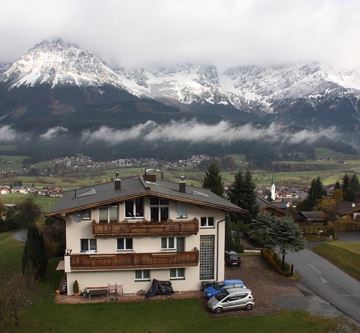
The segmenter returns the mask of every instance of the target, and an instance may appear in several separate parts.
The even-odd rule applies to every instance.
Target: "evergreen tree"
[[[346,189],[344,189],[343,194],[344,196],[344,200],[352,202],[357,202],[358,199],[359,201],[360,195],[360,186],[358,178],[355,173],[350,179]]]
[[[227,194],[231,202],[240,207],[247,210],[248,212],[245,216],[241,216],[232,217],[239,225],[242,222],[246,223],[250,223],[251,220],[256,217],[258,213],[258,209],[256,197],[256,188],[251,175],[250,171],[246,171],[245,177],[240,170],[235,176],[234,182],[230,185]]]
[[[41,211],[39,207],[34,201],[32,197],[29,197],[19,204],[17,208],[17,212],[15,218],[19,225],[28,226],[34,224],[41,214]]]
[[[44,240],[38,229],[35,225],[28,226],[27,237],[23,253],[22,264],[22,271],[28,281],[34,279],[36,280],[45,278],[46,274],[47,266],[47,258]]]
[[[312,180],[310,188],[308,194],[307,198],[301,203],[297,207],[301,210],[313,210],[314,208],[317,204],[319,200],[326,196],[326,192],[321,181],[320,177],[317,178]]]
[[[345,174],[342,180],[342,190],[345,191],[347,190],[350,180],[350,179],[348,175],[349,174]]]
[[[341,190],[341,185],[339,181],[336,181],[335,185],[334,186],[334,190]]]
[[[203,188],[205,188],[209,189],[214,193],[220,196],[223,196],[224,192],[224,186],[222,180],[222,179],[219,168],[216,162],[213,162],[208,168],[205,174],[203,184]]]
[[[250,221],[257,216],[258,212],[256,189],[255,183],[253,182],[252,175],[250,171],[247,171],[245,176],[244,185],[244,189],[245,193],[243,206],[240,206],[248,211],[248,220]]]
[[[282,254],[281,269],[284,270],[285,258],[287,251],[297,252],[304,248],[305,243],[302,234],[298,225],[292,220],[288,218],[277,222],[279,223],[274,223],[271,232],[271,242],[273,246],[278,246]]]

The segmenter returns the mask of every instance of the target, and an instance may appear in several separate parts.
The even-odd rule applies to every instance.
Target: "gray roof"
[[[105,204],[143,196],[157,196],[180,201],[191,203],[202,206],[214,207],[219,209],[241,213],[245,213],[246,211],[223,198],[213,193],[209,190],[186,186],[186,193],[179,192],[179,184],[157,179],[156,183],[144,181],[142,177],[138,176],[121,180],[121,190],[115,190],[114,182],[95,185],[74,190],[66,191],[55,207],[47,215],[56,215],[62,213],[68,213]]]
[[[300,214],[304,216],[305,218],[310,219],[325,219],[326,217],[325,213],[322,211],[300,211]]]

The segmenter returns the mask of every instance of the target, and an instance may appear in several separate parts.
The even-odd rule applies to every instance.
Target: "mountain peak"
[[[8,84],[12,88],[22,86],[32,86],[42,84],[54,87],[57,85],[96,86],[112,85],[121,87],[119,83],[118,76],[108,67],[104,63],[101,59],[88,51],[80,48],[74,44],[66,42],[59,38],[51,40],[45,40],[36,45],[23,55],[10,66],[10,68],[1,75],[1,80]]]

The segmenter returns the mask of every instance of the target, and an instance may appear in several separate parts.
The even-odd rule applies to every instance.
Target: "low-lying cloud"
[[[15,141],[17,139],[18,135],[17,131],[13,129],[8,125],[5,125],[0,127],[0,142],[5,143],[7,143]]]
[[[41,138],[39,139],[48,140],[52,140],[56,138],[58,136],[67,132],[68,132],[68,129],[64,127],[60,126],[56,126],[47,130],[47,131],[39,136]]]
[[[100,127],[97,131],[84,131],[82,134],[82,141],[86,143],[104,142],[110,145],[115,145],[126,141],[135,140],[143,140],[149,142],[163,141],[168,142],[184,142],[192,144],[202,143],[219,144],[227,145],[243,141],[254,141],[261,140],[269,142],[279,142],[292,144],[305,143],[312,143],[321,138],[335,139],[338,135],[335,128],[320,129],[315,132],[307,129],[293,131],[277,123],[273,123],[266,127],[259,127],[249,124],[238,126],[234,126],[226,121],[221,121],[216,124],[207,124],[194,121],[183,121],[179,122],[173,121],[167,124],[158,124],[152,121],[137,125],[127,129],[115,129],[105,126]]]

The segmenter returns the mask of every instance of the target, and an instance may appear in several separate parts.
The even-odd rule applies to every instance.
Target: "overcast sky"
[[[0,63],[13,60],[35,44],[44,39],[59,37],[78,44],[103,57],[106,61],[135,66],[153,63],[181,63],[188,62],[211,63],[223,66],[250,64],[268,64],[314,60],[344,66],[360,66],[360,0],[354,0],[176,0],[1,0],[0,9]]]

